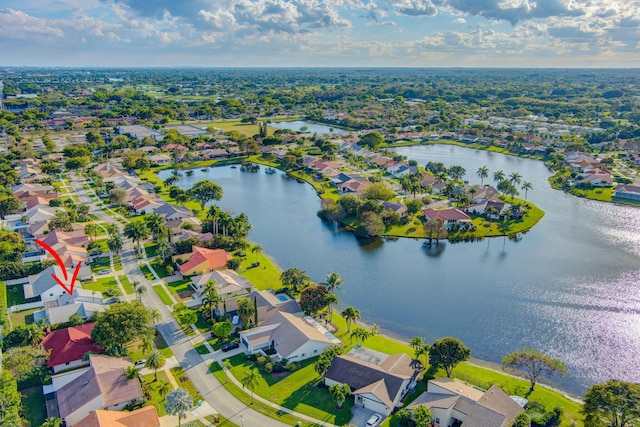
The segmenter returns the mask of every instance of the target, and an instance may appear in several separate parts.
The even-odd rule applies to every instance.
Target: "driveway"
[[[375,412],[371,410],[364,408],[360,406],[356,406],[354,405],[351,410],[353,416],[349,424],[358,427],[366,427],[366,422]]]

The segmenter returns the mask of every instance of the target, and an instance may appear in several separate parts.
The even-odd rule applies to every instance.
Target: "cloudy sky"
[[[13,66],[356,66],[417,67],[446,66],[521,67],[640,67],[640,1],[632,0],[1,0],[0,5],[0,65]]]

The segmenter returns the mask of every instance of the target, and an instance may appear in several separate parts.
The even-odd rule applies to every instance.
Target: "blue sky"
[[[431,67],[437,66],[480,67],[640,67],[640,1],[629,0],[1,0],[0,5],[0,65],[9,66],[290,66],[298,67],[311,66]]]

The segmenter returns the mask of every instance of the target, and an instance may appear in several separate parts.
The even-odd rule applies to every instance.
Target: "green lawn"
[[[95,280],[94,282],[86,282],[82,283],[82,288],[89,290],[94,290],[103,293],[104,296],[117,296],[122,295],[120,290],[114,277],[104,277]]]
[[[239,273],[252,283],[258,290],[277,289],[282,287],[280,279],[280,271],[270,258],[263,254],[258,254],[258,262],[261,264],[255,268],[247,268],[251,265],[256,262],[256,254],[251,254],[249,249],[246,257],[241,263],[242,268]]]
[[[145,264],[141,266],[140,265],[140,269],[143,274],[147,280],[151,280],[151,281],[155,280],[155,277],[151,272],[146,264]]]
[[[110,258],[108,257],[101,257],[89,265],[93,273],[106,269],[110,269]]]
[[[113,258],[114,269],[117,271],[121,271],[123,270],[121,262],[121,257],[119,256],[117,256]]]
[[[0,326],[8,327],[7,326],[6,310],[8,306],[8,302],[7,289],[4,282],[0,281]]]
[[[203,400],[201,396],[195,387],[186,375],[182,367],[175,367],[174,368],[170,368],[170,372],[179,386],[180,387],[188,391],[192,398],[195,405],[197,405],[198,400]],[[185,379],[183,382],[181,378]]]
[[[41,425],[46,420],[46,412],[45,401],[41,385],[20,390],[20,392],[23,396],[22,401],[24,414],[23,416],[27,421],[29,426],[36,427]]]
[[[170,292],[177,300],[182,301],[190,298],[182,298],[178,296],[178,293],[183,292],[189,291],[193,291],[192,285],[191,287],[192,282],[189,278],[185,280],[180,280],[172,282],[166,283],[167,286]]]
[[[33,315],[34,312],[42,310],[42,308],[33,308],[35,309],[30,309],[17,312],[9,314],[8,316],[12,326],[14,328],[19,325],[30,324],[34,322]]]
[[[159,417],[166,415],[166,411],[164,406],[166,402],[160,395],[158,391],[159,388],[162,383],[165,382],[169,383],[169,379],[165,371],[158,371],[158,381],[154,382],[154,373],[142,376],[144,382],[150,385],[148,389],[151,396],[151,400],[148,403],[156,408]]]
[[[147,242],[144,244],[144,248],[147,258],[151,258],[155,257],[156,253],[156,243],[154,242]]]
[[[154,344],[155,348],[159,350],[164,357],[167,358],[174,356],[170,348],[166,343],[162,337],[161,334],[157,333],[154,339]],[[139,348],[141,342],[137,341],[132,343],[127,346],[129,358],[134,362],[146,358],[142,351]]]
[[[124,289],[127,294],[133,294],[135,291],[127,276],[125,275],[120,275],[122,276],[118,276],[118,278]]]
[[[96,242],[96,246],[91,250],[100,250],[105,253],[108,252],[109,252],[108,244],[107,243],[108,239],[106,238],[102,238],[104,239],[98,239],[94,242]]]
[[[167,293],[162,285],[155,285],[157,286],[153,286],[154,291],[156,292],[162,301],[165,305],[171,305],[174,303],[173,302]]]
[[[194,348],[200,354],[209,354],[210,352],[206,346],[202,343],[198,343]]]
[[[346,425],[351,418],[350,408],[353,404],[353,400],[347,399],[342,410],[338,410],[328,391],[325,387],[318,387],[319,378],[314,369],[314,364],[317,358],[308,359],[300,363],[300,369],[282,376],[277,376],[266,372],[254,362],[244,360],[245,356],[241,354],[228,359],[230,363],[230,373],[240,380],[248,369],[252,367],[258,367],[261,374],[255,393],[277,404],[323,421],[338,425]]]
[[[6,291],[7,307],[10,307],[15,305],[24,304],[26,301],[24,297],[23,285],[13,285],[6,287]],[[4,282],[0,282],[0,287],[5,288]],[[2,301],[0,301],[1,306]]]
[[[613,187],[605,188],[580,189],[573,187],[569,189],[569,193],[579,197],[601,201],[611,202],[615,191]]]
[[[159,277],[160,278],[162,278],[170,276],[170,275],[167,271],[165,266],[161,264],[163,263],[162,262],[158,260],[153,260],[155,261],[150,262],[151,265],[154,270]]]
[[[308,427],[316,427],[317,424],[300,420],[291,415],[284,413],[262,403],[254,400],[252,404],[251,398],[247,390],[244,390],[233,383],[223,371],[221,367],[217,362],[213,362],[210,366],[210,371],[224,386],[232,395],[247,405],[251,405],[251,408],[270,417],[289,425],[299,425],[295,423],[300,422],[299,426]]]

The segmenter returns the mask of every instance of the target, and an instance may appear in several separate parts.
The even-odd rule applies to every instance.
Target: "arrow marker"
[[[75,268],[69,287],[64,284],[68,280],[68,276],[66,268],[59,255],[47,244],[38,239],[37,238],[36,244],[40,245],[54,257],[63,273],[64,277],[64,282],[54,274],[51,275],[60,286],[68,293],[72,295],[75,284],[81,265],[82,261],[79,261]]]

